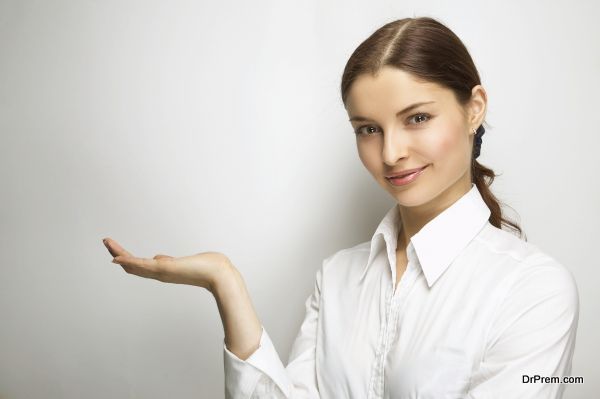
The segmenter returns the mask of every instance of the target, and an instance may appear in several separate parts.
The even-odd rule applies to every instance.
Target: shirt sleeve
[[[518,272],[511,286],[499,307],[488,334],[485,351],[479,371],[472,375],[471,384],[467,399],[493,398],[556,399],[562,398],[566,385],[559,382],[534,380],[536,375],[542,378],[570,376],[579,315],[579,296],[575,279],[569,270],[553,259],[546,256],[526,265]]]
[[[223,340],[225,379],[225,399],[281,399],[285,398],[302,399],[320,399],[316,378],[316,339],[321,287],[322,267],[317,271],[314,291],[305,302],[305,315],[300,328],[291,349],[287,366],[284,366],[266,330],[263,325],[259,348],[244,361],[228,350]]]

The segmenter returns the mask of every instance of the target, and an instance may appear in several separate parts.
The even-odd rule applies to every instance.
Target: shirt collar
[[[418,261],[423,271],[429,287],[431,287],[457,256],[478,233],[488,221],[491,213],[475,184],[472,183],[469,191],[421,228],[421,230],[411,237],[407,249],[407,256],[409,260]],[[395,204],[386,214],[381,221],[371,239],[370,252],[367,263],[360,278],[362,280],[373,260],[384,245],[391,265],[395,268],[397,239],[401,224],[398,204]]]

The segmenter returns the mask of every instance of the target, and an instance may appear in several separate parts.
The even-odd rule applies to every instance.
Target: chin
[[[395,198],[397,202],[404,206],[412,206],[416,205],[420,202],[423,197],[419,190],[407,189],[395,189],[397,190],[391,189],[393,190],[389,190],[390,194]]]
[[[403,207],[417,207],[429,202],[429,199],[425,199],[422,197],[414,199],[414,198],[407,199],[403,196],[400,195],[395,197],[397,202]]]
[[[422,205],[429,202],[433,199],[430,188],[428,188],[426,184],[417,184],[413,186],[411,185],[404,187],[394,187],[388,188],[388,191],[402,207],[413,207]]]

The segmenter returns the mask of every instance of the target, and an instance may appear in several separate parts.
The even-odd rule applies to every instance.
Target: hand
[[[103,241],[110,254],[114,257],[113,262],[118,264],[128,273],[137,275],[141,277],[154,279],[162,282],[200,286],[205,288],[212,292],[218,279],[224,273],[230,271],[233,266],[226,255],[216,252],[205,252],[178,258],[166,255],[157,255],[152,258],[140,258],[134,256],[119,245],[116,241],[106,237]]]

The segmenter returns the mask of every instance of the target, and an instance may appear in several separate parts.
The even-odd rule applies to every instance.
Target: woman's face
[[[410,207],[428,203],[442,194],[449,199],[457,199],[471,188],[471,176],[470,172],[473,132],[482,122],[485,115],[486,98],[484,89],[479,85],[473,89],[471,101],[464,110],[456,100],[452,91],[433,83],[417,81],[410,73],[385,65],[376,77],[366,74],[359,76],[352,85],[347,96],[346,106],[353,129],[357,131],[356,140],[360,159],[377,182],[395,198],[400,205]],[[406,170],[426,167],[417,178],[404,185],[394,185],[386,176]],[[397,113],[416,103],[425,103],[401,113]]]

